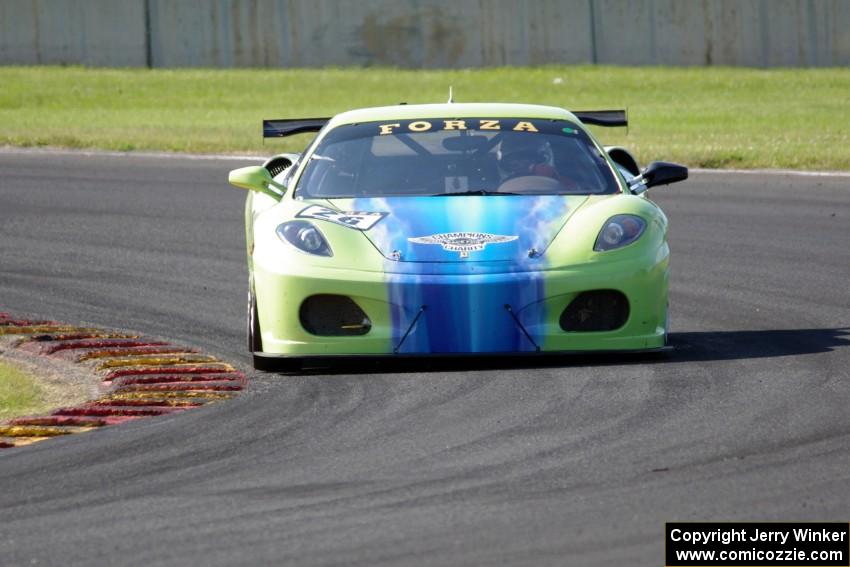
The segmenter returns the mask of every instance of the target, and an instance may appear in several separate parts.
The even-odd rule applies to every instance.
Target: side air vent
[[[629,306],[627,298],[621,292],[613,290],[595,290],[581,293],[570,303],[560,316],[560,325],[563,330],[569,332],[586,332],[609,331],[622,327],[627,321],[629,314]]]
[[[265,167],[273,178],[292,165],[293,162],[289,159],[285,157],[277,157],[270,160],[265,164]]]
[[[300,321],[304,329],[311,334],[321,336],[353,336],[367,334],[371,328],[371,322],[365,312],[349,297],[337,295],[322,294],[308,297],[302,304],[300,310]]]
[[[637,161],[629,151],[621,147],[606,147],[607,152],[613,161],[621,166],[635,176],[639,176],[641,172]]]

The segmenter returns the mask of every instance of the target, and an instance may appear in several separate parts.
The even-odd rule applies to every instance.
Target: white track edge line
[[[228,160],[265,161],[273,152],[265,156],[229,154],[203,154],[137,151],[128,152],[99,150],[85,150],[54,148],[23,148],[8,146],[0,146],[0,154],[15,155],[59,155],[93,157],[150,158],[186,160]],[[756,175],[788,175],[810,177],[823,177],[850,178],[850,171],[815,171],[780,169],[721,169],[689,168],[689,172],[703,174],[733,174]]]
[[[85,150],[54,148],[22,148],[7,146],[0,146],[0,155],[49,155],[72,156],[91,157],[152,158],[186,160],[230,160],[265,161],[274,152],[270,152],[268,156],[241,155],[235,154],[200,154],[142,151],[133,151],[129,152],[100,150]]]
[[[735,174],[758,175],[788,175],[810,177],[825,177],[850,178],[850,171],[812,171],[800,170],[778,169],[719,169],[689,168],[689,172],[703,174]]]

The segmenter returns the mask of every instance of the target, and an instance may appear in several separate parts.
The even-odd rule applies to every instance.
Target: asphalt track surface
[[[637,357],[407,364],[339,370],[334,374],[287,376],[252,372],[252,389],[233,401],[178,415],[146,420],[0,452],[0,565],[110,564],[477,565],[663,565],[663,522],[689,520],[848,520],[850,492],[850,178],[697,173],[686,183],[652,191],[671,219],[673,336],[677,350],[668,360]],[[172,159],[0,154],[0,310],[141,331],[199,347],[248,367],[243,335],[246,280],[242,220],[243,193],[225,184],[226,171],[245,162]]]

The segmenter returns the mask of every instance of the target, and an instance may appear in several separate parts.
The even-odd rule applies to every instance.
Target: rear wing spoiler
[[[573,111],[573,114],[584,124],[608,127],[621,127],[628,126],[627,110],[599,110],[595,111]]]
[[[330,118],[304,118],[300,119],[276,119],[263,121],[263,138],[269,138],[285,137],[303,133],[318,132],[327,124]],[[598,110],[596,111],[574,111],[573,113],[582,123],[592,125],[607,127],[615,127],[628,126],[627,110]]]
[[[285,119],[263,120],[263,137],[268,138],[285,137],[303,133],[318,132],[326,125],[330,118],[305,118],[301,119]]]

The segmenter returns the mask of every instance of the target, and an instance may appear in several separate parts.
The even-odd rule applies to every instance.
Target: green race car
[[[304,359],[342,355],[427,355],[654,350],[665,346],[667,333],[669,253],[666,216],[644,193],[649,187],[687,179],[686,167],[656,161],[641,172],[632,156],[623,148],[603,148],[584,125],[625,126],[625,111],[573,112],[535,104],[444,104],[396,106],[353,110],[328,119],[272,120],[263,123],[267,138],[314,131],[319,133],[303,154],[281,154],[260,165],[231,171],[229,181],[249,191],[245,210],[249,275],[248,339],[256,367],[265,368],[275,362],[297,367]]]

